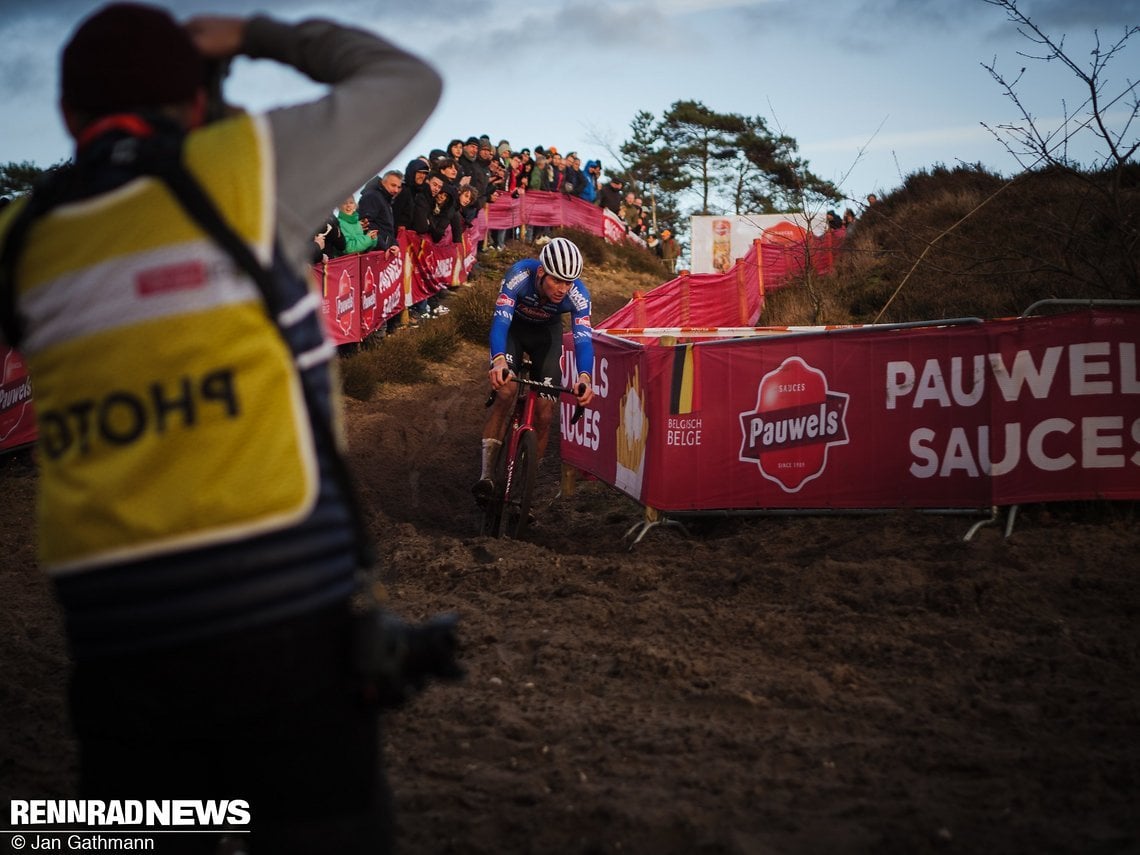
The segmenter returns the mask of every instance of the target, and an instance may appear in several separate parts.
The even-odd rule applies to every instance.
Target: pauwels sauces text
[[[1022,465],[1048,473],[1072,469],[1121,469],[1129,465],[1140,467],[1140,419],[1120,413],[1067,418],[1065,400],[1140,395],[1135,342],[1092,341],[1017,352],[1011,358],[999,353],[977,354],[970,357],[930,358],[920,365],[907,361],[889,361],[885,373],[885,406],[888,411],[908,406],[914,409],[989,406],[996,413],[1009,412],[1013,417],[1001,424],[981,424],[972,429],[959,426],[943,429],[917,427],[911,433],[908,446],[913,458],[908,471],[916,478],[945,477],[961,471],[970,477],[1007,475]],[[1055,401],[1056,415],[1028,423],[1016,419],[1018,401]]]
[[[599,448],[600,410],[588,406],[581,419],[575,424],[570,424],[576,403],[563,396],[560,422],[562,436],[565,440],[595,451]],[[595,396],[604,399],[608,396],[609,382],[608,378],[609,364],[607,359],[596,357],[591,374]],[[568,388],[575,385],[580,372],[573,351],[564,351],[562,384]]]

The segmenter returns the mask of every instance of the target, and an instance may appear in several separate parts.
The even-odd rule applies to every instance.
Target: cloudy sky
[[[201,12],[243,13],[266,7],[285,20],[324,15],[383,33],[430,60],[445,77],[444,98],[424,129],[394,164],[401,168],[414,156],[445,145],[451,137],[486,134],[519,147],[551,146],[609,163],[639,110],[659,116],[676,100],[697,99],[713,110],[758,116],[796,140],[815,173],[836,182],[853,201],[897,187],[906,174],[937,163],[979,162],[1006,175],[1019,170],[1017,162],[985,128],[1018,119],[1017,112],[981,64],[993,62],[1012,77],[1026,66],[1021,91],[1024,102],[1045,129],[1059,126],[1063,115],[1076,112],[1088,96],[1071,72],[1018,55],[1034,50],[999,9],[982,0],[650,0],[553,0],[529,5],[495,0],[418,0],[414,3],[356,0],[320,4],[298,0],[159,0],[181,18]],[[0,163],[29,160],[44,167],[68,157],[71,149],[56,111],[58,51],[78,21],[101,4],[84,0],[0,0]],[[1021,0],[1020,6],[1049,34],[1061,37],[1076,60],[1088,62],[1094,29],[1106,45],[1140,22],[1140,0]],[[229,101],[257,110],[306,98],[320,91],[297,75],[262,63],[238,62],[225,88]],[[1140,69],[1140,38],[1109,68],[1108,91],[1117,94]],[[1104,152],[1078,139],[1069,152],[1086,163]]]

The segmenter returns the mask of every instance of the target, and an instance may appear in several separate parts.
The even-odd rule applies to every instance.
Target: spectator
[[[535,162],[530,174],[527,187],[532,191],[537,190],[542,191],[552,189],[553,177],[546,154],[536,149]]]
[[[681,252],[680,245],[674,237],[670,229],[667,228],[662,230],[661,234],[660,255],[667,271],[671,274],[675,273],[676,264]]]
[[[848,228],[853,225],[856,219],[856,215],[852,208],[848,207],[845,211],[843,217],[843,222],[844,228]]]
[[[646,247],[658,258],[662,258],[662,250],[660,242],[656,234],[651,230],[646,237]]]
[[[393,203],[402,188],[403,180],[399,171],[392,170],[369,182],[362,191],[358,206],[357,214],[363,226],[377,233],[375,250],[397,252],[396,227],[394,220]]]
[[[520,177],[519,182],[521,187],[526,188],[529,186],[529,178],[532,170],[535,164],[530,150],[525,148],[518,153],[519,157],[519,173]]]
[[[334,215],[330,215],[326,220],[323,226],[314,236],[314,242],[317,248],[314,253],[312,260],[312,264],[326,263],[331,259],[344,255],[346,250],[346,243],[340,227],[339,219]]]
[[[424,185],[429,173],[429,166],[421,157],[411,162],[405,173],[405,181],[399,193],[393,201],[392,206],[394,223],[398,232],[400,228],[412,229],[412,216],[413,200],[418,190]]]
[[[439,243],[449,232],[453,243],[457,244],[461,242],[463,228],[457,198],[457,192],[444,181],[437,186],[434,182],[438,176],[433,176],[428,180],[432,182],[433,194],[432,205],[429,215],[429,234],[433,242]]]
[[[566,178],[566,172],[564,160],[561,154],[553,146],[548,150],[549,158],[549,173],[550,179],[548,189],[552,191],[564,193],[572,191],[572,184],[569,188],[565,186]]]
[[[485,178],[479,203],[481,207],[488,203],[491,189],[502,190],[505,186],[505,169],[497,157],[495,147],[488,141],[480,143],[477,158],[478,165],[482,170]]]
[[[351,196],[342,202],[337,215],[340,223],[340,227],[346,241],[346,254],[361,253],[370,251],[376,247],[378,232],[374,229],[364,232],[357,211],[357,204],[355,198]]]
[[[425,169],[430,169],[430,162],[427,156],[422,155],[410,161],[405,169],[403,177],[405,187],[411,182],[414,172],[421,168]]]
[[[448,196],[445,181],[439,173],[434,172],[429,174],[425,181],[415,190],[412,201],[412,231],[435,242],[440,241],[451,224],[440,217],[440,204],[436,198],[441,194]],[[417,325],[420,320],[431,317],[439,299],[428,298],[417,302],[408,309],[412,327]]]
[[[459,166],[457,162],[449,156],[445,156],[437,159],[434,165],[434,169],[443,179],[445,184],[457,192],[460,186],[459,179]]]
[[[463,156],[464,150],[464,144],[462,140],[458,139],[454,139],[449,142],[446,151],[447,155],[456,161],[457,165]]]
[[[583,184],[578,196],[592,204],[598,202],[599,186],[602,163],[598,160],[588,160],[586,166]]]
[[[572,152],[566,156],[564,164],[566,175],[563,191],[573,196],[580,197],[586,184],[586,175],[580,170],[581,162],[576,153]]]
[[[834,210],[828,210],[826,214],[826,222],[829,230],[837,230],[842,229],[844,225],[843,221]]]
[[[50,579],[62,609],[71,674],[69,722],[78,738],[77,796],[93,806],[133,795],[155,800],[249,800],[253,850],[270,854],[391,852],[390,796],[378,766],[380,731],[377,707],[365,700],[352,658],[354,627],[351,598],[364,556],[351,490],[339,473],[334,356],[319,308],[305,275],[314,228],[338,197],[361,185],[418,130],[437,102],[441,82],[431,68],[378,36],[327,21],[284,22],[261,16],[195,18],[183,25],[155,6],[122,3],[102,7],[76,28],[62,54],[60,105],[78,148],[64,183],[36,189],[43,211],[26,234],[24,258],[54,257],[60,267],[17,278],[14,300],[25,331],[29,372],[63,414],[127,401],[132,435],[125,437],[122,422],[67,439],[68,448],[38,456],[40,567]],[[203,127],[203,57],[226,63],[238,55],[277,61],[326,85],[327,95],[260,115],[232,114]],[[150,166],[131,157],[140,151],[165,173],[183,177],[220,210],[222,219],[187,217],[160,180],[137,180]],[[200,834],[162,840],[162,851],[214,852],[218,843],[204,823]],[[53,240],[60,219],[88,234],[114,234],[114,242]],[[92,292],[115,310],[87,313]],[[231,254],[213,242],[224,234],[244,251]],[[392,114],[376,115],[359,104],[382,102]],[[85,297],[72,286],[75,275],[92,287]],[[42,289],[57,296],[53,306],[34,299]],[[140,274],[163,288],[137,289]]]
[[[642,209],[639,201],[633,192],[628,192],[623,201],[619,215],[625,223],[627,232],[637,233],[642,215]]]
[[[618,176],[611,176],[608,182],[599,188],[597,203],[602,207],[609,210],[620,217],[623,198],[624,183]]]
[[[467,139],[463,145],[461,157],[458,159],[460,183],[476,183],[477,191],[482,195],[483,187],[478,183],[485,174],[478,165],[478,155],[480,140],[473,136]]]
[[[468,184],[458,188],[456,193],[457,205],[461,220],[461,226],[464,232],[473,226],[480,209],[474,188]]]

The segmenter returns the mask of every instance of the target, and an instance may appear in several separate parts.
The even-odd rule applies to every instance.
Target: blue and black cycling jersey
[[[589,292],[580,279],[575,279],[565,298],[560,303],[552,303],[540,295],[538,289],[538,271],[541,263],[536,259],[523,259],[511,266],[506,273],[496,303],[490,334],[491,360],[508,353],[508,335],[513,324],[535,327],[550,326],[560,328],[560,315],[570,313],[575,357],[579,373],[592,375],[593,357],[590,316],[591,304]]]

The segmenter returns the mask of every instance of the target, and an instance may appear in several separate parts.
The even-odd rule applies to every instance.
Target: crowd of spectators
[[[314,264],[356,252],[386,251],[398,252],[397,236],[401,227],[439,243],[447,234],[457,244],[483,208],[507,193],[516,199],[530,189],[562,193],[611,210],[624,221],[629,232],[645,238],[650,232],[640,198],[625,191],[625,181],[613,174],[602,184],[602,162],[593,158],[583,163],[577,152],[562,153],[555,146],[515,149],[506,139],[494,144],[487,135],[452,139],[445,148],[433,150],[410,161],[402,173],[392,169],[366,183],[357,200],[348,198],[315,233]],[[490,230],[478,248],[479,253],[502,251],[511,238],[539,242],[550,236],[551,227],[535,226]],[[410,308],[411,323],[448,313],[439,294]],[[671,262],[662,253],[663,239],[654,250],[668,270]]]

